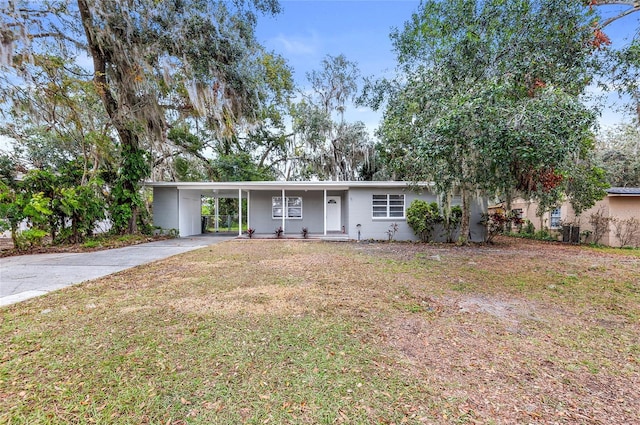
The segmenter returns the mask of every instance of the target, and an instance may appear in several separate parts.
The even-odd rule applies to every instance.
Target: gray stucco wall
[[[181,237],[201,234],[201,196],[199,190],[179,190],[179,233]]]
[[[307,227],[310,233],[322,233],[324,221],[323,215],[324,211],[324,191],[285,191],[285,197],[302,197],[302,219],[285,219],[285,234],[300,234],[303,227]],[[282,191],[252,191],[250,194],[250,210],[249,224],[259,234],[273,233],[276,229],[282,225],[282,218],[272,218],[272,197],[282,197]]]
[[[178,220],[178,190],[175,188],[168,188],[154,187],[153,192],[153,200],[152,204],[153,214],[153,225],[167,230],[172,229],[178,229],[179,225]]]
[[[357,224],[361,224],[360,233],[360,239],[387,240],[388,236],[387,232],[394,223],[399,227],[395,235],[395,240],[417,240],[412,230],[408,225],[405,218],[373,218],[373,195],[405,195],[405,215],[407,209],[413,200],[418,199],[423,199],[429,202],[433,202],[437,200],[436,196],[430,193],[425,193],[419,194],[409,190],[380,188],[351,188],[348,193],[349,216],[348,223],[348,234],[351,239],[358,239],[358,231]]]
[[[425,191],[419,193],[411,190],[395,189],[353,188],[349,190],[347,198],[349,207],[347,211],[349,215],[347,228],[350,239],[358,239],[358,233],[357,224],[361,224],[360,231],[360,239],[388,240],[388,232],[393,224],[397,224],[398,229],[394,235],[394,240],[419,240],[406,222],[406,211],[414,200],[418,199],[430,202],[438,202],[437,196],[431,192]],[[405,194],[405,218],[373,218],[373,195],[387,195],[385,194],[396,195]],[[471,219],[470,226],[471,240],[479,242],[484,241],[486,229],[480,224],[481,216],[487,209],[487,202],[485,198],[475,198],[471,206]],[[443,241],[447,239],[442,229],[436,229],[436,240]],[[451,205],[461,205],[460,197],[454,197]]]

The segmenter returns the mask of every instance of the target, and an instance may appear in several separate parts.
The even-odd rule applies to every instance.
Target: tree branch
[[[604,21],[599,27],[601,29],[609,25],[613,22],[626,16],[634,12],[640,11],[640,0],[596,0],[591,4],[596,6],[613,5],[624,5],[632,7],[624,11],[619,14]]]
[[[626,5],[634,7],[636,7],[640,6],[640,0],[596,0],[595,3],[596,6],[607,5]]]
[[[626,10],[618,15],[610,18],[606,20],[601,24],[599,26],[601,29],[607,26],[613,22],[626,16],[634,12],[640,11],[640,5],[637,6],[630,9]]]

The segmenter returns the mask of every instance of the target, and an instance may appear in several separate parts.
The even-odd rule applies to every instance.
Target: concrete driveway
[[[165,240],[107,250],[84,253],[57,253],[28,255],[0,258],[0,306],[12,304],[75,284],[104,276],[133,267],[235,238],[235,236],[204,235],[198,236]]]

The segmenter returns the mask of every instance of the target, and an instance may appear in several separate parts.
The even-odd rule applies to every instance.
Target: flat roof
[[[401,181],[247,181],[243,182],[146,182],[142,185],[149,187],[161,187],[182,189],[203,190],[216,190],[220,191],[231,190],[280,190],[284,189],[307,190],[347,190],[350,188],[403,188],[426,187],[431,185],[427,183],[417,184],[411,182]]]
[[[633,196],[640,196],[640,188],[636,187],[613,187],[606,190],[609,195],[619,195],[626,196],[624,195]]]

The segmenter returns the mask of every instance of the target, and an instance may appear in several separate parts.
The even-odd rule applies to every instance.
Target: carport
[[[215,203],[215,226],[218,226],[218,199],[229,198],[249,201],[249,194],[241,188],[215,187],[208,187],[201,185],[194,187],[194,183],[183,184],[169,183],[153,183],[146,186],[153,186],[153,217],[154,225],[163,229],[176,229],[181,237],[202,234],[202,198],[213,198]],[[242,202],[238,202],[239,207],[237,212],[239,224],[239,234],[241,234],[243,214],[242,207]]]

